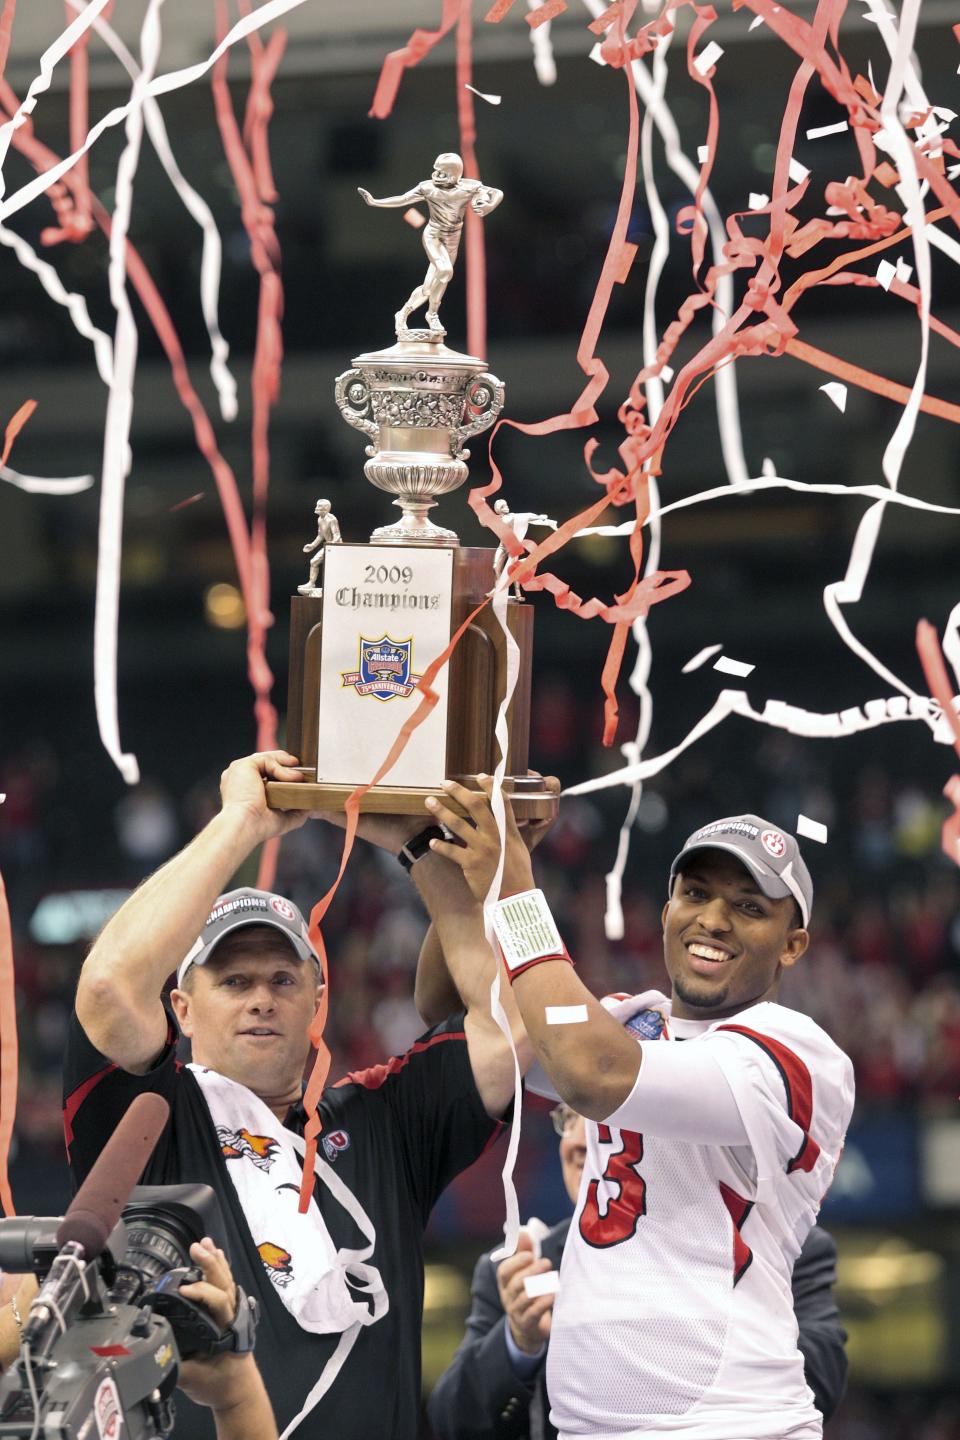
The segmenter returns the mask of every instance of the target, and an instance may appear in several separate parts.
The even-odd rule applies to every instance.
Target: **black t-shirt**
[[[319,1106],[325,1135],[336,1141],[331,1163],[376,1228],[376,1244],[369,1262],[379,1269],[389,1300],[387,1314],[361,1330],[345,1363],[328,1391],[293,1432],[298,1440],[414,1440],[419,1428],[423,1273],[422,1234],[432,1207],[443,1188],[482,1153],[502,1127],[486,1115],[474,1082],[460,1013],[426,1034],[403,1055],[366,1071],[354,1073],[327,1089]],[[338,1343],[339,1335],[316,1335],[300,1328],[280,1299],[253,1242],[198,1082],[174,1057],[178,1031],[168,1007],[169,1033],[163,1054],[148,1074],[136,1077],[113,1064],[93,1047],[74,1012],[71,1018],[64,1063],[64,1128],[74,1190],[82,1182],[132,1100],[142,1092],[159,1093],[170,1103],[171,1117],[139,1182],[152,1185],[203,1182],[217,1192],[226,1225],[228,1254],[236,1281],[261,1302],[255,1352],[281,1434],[300,1409]],[[335,1246],[361,1248],[365,1237],[319,1178],[314,1193]],[[177,1391],[174,1440],[216,1440],[212,1413]],[[302,1136],[306,1117],[300,1103],[289,1109],[284,1124]]]

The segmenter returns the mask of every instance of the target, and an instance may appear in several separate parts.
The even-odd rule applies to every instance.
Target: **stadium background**
[[[840,1303],[850,1336],[851,1390],[829,1440],[951,1440],[960,1435],[960,876],[939,851],[952,756],[921,724],[899,723],[844,741],[802,740],[731,718],[648,784],[637,818],[625,888],[626,939],[603,939],[603,892],[628,794],[618,789],[570,800],[542,853],[542,879],[584,975],[599,991],[658,983],[658,918],[669,861],[687,831],[713,815],[753,809],[790,828],[800,812],[829,825],[828,845],[805,844],[817,889],[812,948],[784,995],[821,1021],[856,1060],[859,1105],[824,1218],[840,1243]],[[92,624],[98,492],[56,499],[1,487],[0,644],[0,859],[14,922],[21,1070],[11,1184],[20,1213],[51,1213],[68,1201],[58,1092],[64,1028],[84,950],[115,902],[213,813],[219,769],[255,739],[240,600],[222,510],[141,311],[141,348],[125,526],[120,644],[120,733],[139,757],[144,783],[127,791],[98,742],[92,704]],[[347,539],[361,540],[388,515],[387,500],[362,480],[362,441],[337,416],[331,382],[357,352],[390,343],[393,312],[423,271],[420,241],[395,212],[366,212],[355,187],[394,194],[426,175],[436,152],[458,146],[451,38],[405,78],[394,115],[383,124],[365,116],[380,63],[435,6],[308,5],[293,13],[270,132],[285,293],[283,390],[273,419],[269,538],[275,623],[267,644],[281,712],[285,703],[287,598],[301,579],[316,497],[328,496]],[[552,24],[559,79],[548,89],[535,81],[525,26],[477,27],[475,84],[503,102],[478,106],[480,174],[507,196],[487,225],[489,367],[507,382],[507,414],[533,420],[566,408],[581,386],[574,355],[616,208],[627,138],[624,78],[588,62],[579,12]],[[665,521],[662,566],[691,571],[691,589],[652,611],[653,756],[680,740],[724,683],[709,666],[683,677],[680,667],[706,643],[757,666],[743,686],[758,707],[771,695],[814,710],[842,710],[888,692],[840,643],[821,609],[822,586],[842,576],[864,500],[777,493],[700,504]],[[331,961],[334,1074],[403,1048],[418,1030],[410,996],[422,920],[396,863],[358,847],[324,928]],[[105,396],[85,345],[7,254],[0,265],[0,384],[5,415],[30,395],[39,406],[13,457],[19,469],[49,475],[99,472]],[[875,483],[897,409],[852,387],[842,416],[817,389],[824,377],[785,357],[738,365],[745,450],[751,474],[770,456],[780,474],[807,481]],[[856,631],[892,670],[925,689],[912,641],[921,615],[942,629],[956,599],[957,522],[901,511],[887,515],[862,603],[848,614]],[[572,784],[621,762],[600,746],[600,674],[608,627],[559,614],[537,597],[532,763]],[[199,84],[163,101],[179,164],[212,205],[226,243],[221,315],[240,385],[241,418],[217,434],[249,494],[249,370],[256,315],[256,280],[206,86]],[[711,186],[723,215],[766,186],[793,63],[769,33],[721,7],[721,141]],[[496,1155],[459,1180],[431,1224],[424,1354],[427,1383],[441,1370],[459,1336],[474,1256],[498,1236],[502,1213]],[[806,341],[910,384],[918,355],[916,316],[882,293],[843,287],[810,294],[798,314]],[[146,150],[138,177],[132,234],[166,298],[207,401],[195,236]],[[594,497],[577,433],[533,440],[504,429],[496,445],[510,506],[566,517]],[[605,464],[615,460],[617,402],[640,364],[639,324],[652,225],[639,190],[629,237],[639,248],[631,279],[615,296],[600,348],[612,375],[598,430]],[[711,386],[694,399],[668,446],[661,491],[671,500],[723,483]],[[921,415],[901,487],[935,503],[957,503],[958,436],[950,424]],[[553,1221],[565,1213],[553,1136],[544,1114],[529,1108],[518,1174],[523,1210]],[[316,824],[283,842],[277,885],[307,910],[336,874],[338,836]],[[629,573],[623,541],[573,543],[555,567],[581,594],[610,595]],[[917,45],[927,89],[944,104],[958,93],[947,5],[926,0]],[[110,329],[104,241],[55,252],[65,284],[86,294],[94,320]],[[61,18],[55,6],[19,14],[6,76],[22,95]],[[207,53],[211,20],[169,0],[164,69]],[[702,140],[705,108],[677,62],[668,94],[688,154]],[[60,76],[37,114],[38,133],[61,153],[67,147],[67,95]],[[839,135],[806,147],[804,163],[842,177],[853,142]],[[877,53],[875,30],[851,12],[842,34],[851,69]],[[114,134],[91,154],[91,184],[109,204],[120,141]],[[115,68],[93,48],[94,115],[123,100]],[[690,289],[679,246],[660,285],[665,317]],[[485,543],[460,491],[439,512],[467,543]],[[956,395],[953,354],[934,343],[927,390]],[[443,309],[452,345],[465,346],[463,279],[458,273]],[[934,257],[935,310],[957,326],[949,268]],[[814,85],[800,129],[840,118],[839,108]],[[37,203],[15,225],[35,242],[49,212]],[[662,167],[657,176],[672,216],[687,197]],[[635,733],[636,705],[624,682],[620,743]],[[117,22],[132,42],[144,7],[136,3]],[[484,443],[473,445],[472,482],[488,476]],[[230,68],[241,100],[248,61],[238,51]],[[11,154],[7,177],[27,179],[27,166]]]

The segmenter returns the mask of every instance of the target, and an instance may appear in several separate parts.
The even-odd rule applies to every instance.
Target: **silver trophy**
[[[373,531],[371,544],[459,545],[457,534],[434,524],[427,514],[438,496],[459,488],[467,478],[469,452],[463,442],[491,426],[503,408],[504,384],[487,371],[484,360],[448,349],[438,311],[452,274],[468,206],[480,216],[488,214],[502,201],[502,192],[473,179],[464,179],[461,157],[447,152],[437,157],[431,177],[401,195],[377,199],[361,188],[365,203],[379,207],[427,206],[429,218],[421,233],[429,264],[424,280],[395,315],[396,343],[388,348],[354,357],[351,368],[336,379],[335,401],[347,422],[371,437],[363,473],[375,486],[395,496],[401,519]],[[411,329],[408,324],[410,313],[425,304],[427,329]]]

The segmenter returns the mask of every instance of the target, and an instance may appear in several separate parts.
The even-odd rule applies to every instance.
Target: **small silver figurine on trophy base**
[[[513,532],[519,542],[524,540],[530,525],[556,530],[559,523],[544,514],[531,512],[511,512],[505,497],[494,501],[494,511]],[[509,555],[505,547],[501,542],[496,551],[493,565],[495,577],[499,579]],[[522,602],[524,597],[518,582],[514,581],[512,586],[515,598]]]
[[[429,264],[425,277],[394,317],[397,342],[387,349],[361,354],[335,383],[336,403],[347,422],[370,437],[364,474],[375,486],[394,495],[402,514],[400,521],[375,529],[370,543],[457,546],[457,534],[432,523],[428,516],[437,496],[461,487],[467,477],[465,440],[491,426],[503,408],[504,384],[486,371],[486,361],[447,348],[438,310],[451,278],[468,207],[479,215],[488,215],[502,202],[502,192],[474,179],[463,179],[463,161],[452,152],[438,155],[431,176],[401,195],[377,199],[364,189],[358,191],[369,206],[394,208],[424,203],[430,213],[422,237]],[[427,328],[409,329],[409,315],[425,304]]]
[[[332,513],[329,500],[319,498],[314,509],[317,520],[317,537],[303,546],[303,554],[313,553],[309,568],[309,579],[298,587],[298,594],[321,597],[323,593],[317,582],[320,570],[323,564],[326,546],[341,543],[342,538],[337,517]]]

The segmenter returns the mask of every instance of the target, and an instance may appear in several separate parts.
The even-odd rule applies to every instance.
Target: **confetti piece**
[[[834,124],[808,129],[806,133],[806,139],[811,140],[822,138],[847,131],[849,127],[847,121],[841,121]]]
[[[606,66],[608,62],[602,57],[602,42],[598,41],[592,48],[589,53],[589,59],[602,66]]]
[[[505,17],[512,7],[516,0],[495,0],[494,4],[483,18],[486,23],[498,23]]]
[[[847,386],[841,382],[833,381],[818,387],[828,397],[841,413],[845,412],[847,396]]]
[[[672,367],[668,365],[663,365],[660,371],[660,378],[665,384],[669,384],[674,379],[674,371]]]
[[[764,23],[764,18],[758,14],[751,22],[748,28],[748,33]]]
[[[960,164],[957,164],[948,168],[947,177],[952,180],[960,176]]]
[[[697,152],[698,161],[702,164],[708,161],[710,153],[708,145],[702,145],[698,147]]]
[[[740,661],[721,655],[712,667],[718,672],[739,677],[746,677],[756,668],[753,664]]]
[[[762,210],[769,202],[769,195],[759,192],[750,192],[748,199],[749,206],[751,210]]]
[[[425,217],[416,207],[411,207],[403,213],[403,218],[412,228],[419,229],[423,227],[426,223]]]
[[[585,1004],[569,1006],[547,1006],[545,1010],[547,1025],[558,1025],[584,1023],[588,1022],[588,1010]]]
[[[535,11],[528,13],[525,18],[527,23],[531,30],[536,29],[562,13],[567,9],[566,0],[546,0],[545,4]]]
[[[588,30],[595,35],[603,36],[605,31],[609,29],[619,17],[622,11],[622,0],[613,0],[612,4],[587,26]]]
[[[465,84],[465,88],[480,98],[493,105],[497,105],[501,104],[502,96],[482,92],[470,84]]]
[[[545,1273],[526,1277],[524,1281],[524,1291],[530,1299],[557,1293],[559,1289],[559,1274],[555,1269]]]
[[[682,668],[682,673],[686,674],[691,673],[702,666],[705,662],[722,649],[722,645],[719,643],[705,647],[695,654]]]
[[[24,402],[15,413],[8,423],[6,427],[3,451],[0,457],[0,465],[5,465],[15,440],[36,409],[38,403],[32,399]]]
[[[718,45],[715,41],[711,41],[693,62],[693,67],[703,78],[713,68],[724,52],[722,47]]]
[[[891,284],[896,275],[896,267],[889,260],[883,259],[879,264],[876,273],[876,278],[881,287],[887,292]]]
[[[799,813],[796,824],[796,834],[815,841],[822,844],[826,844],[828,839],[828,829],[826,825],[809,818]]]
[[[896,278],[905,284],[909,282],[913,272],[913,267],[907,264],[903,257],[898,257],[896,264]]]
[[[199,492],[171,506],[168,513],[173,513],[180,510],[201,500],[204,496],[205,492]]]
[[[791,158],[788,169],[789,178],[796,183],[802,183],[809,175],[810,171],[795,158]]]

